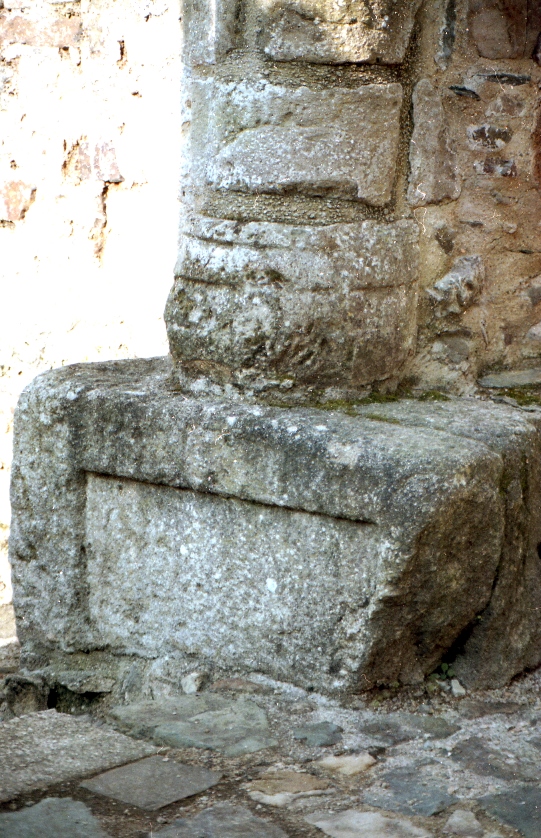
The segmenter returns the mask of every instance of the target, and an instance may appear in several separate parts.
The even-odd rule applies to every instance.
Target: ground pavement
[[[13,654],[4,660],[0,686],[0,838],[218,838],[454,838],[541,838],[541,673],[531,673],[504,690],[469,695],[442,673],[416,688],[388,689],[337,701],[255,675],[206,683],[197,693],[176,692],[157,698],[142,697],[123,705],[106,698],[89,704],[83,695],[64,691],[61,704],[47,709],[38,687],[15,670]],[[199,685],[196,677],[183,683],[188,691]]]

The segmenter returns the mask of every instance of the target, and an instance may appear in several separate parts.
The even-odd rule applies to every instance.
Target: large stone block
[[[420,0],[406,0],[398,3],[392,0],[348,0],[341,2],[337,0],[289,0],[277,2],[272,0],[265,5],[265,20],[261,40],[265,53],[273,59],[278,61],[303,60],[311,62],[336,64],[352,62],[374,64],[397,64],[403,61],[408,46]]]
[[[407,197],[408,201],[412,206],[417,207],[456,199],[460,196],[461,188],[460,178],[457,169],[457,157],[449,139],[449,127],[445,115],[440,91],[436,90],[428,79],[421,79],[414,88],[413,99],[414,129],[410,146],[410,179]]]
[[[373,206],[383,206],[391,200],[399,142],[402,87],[397,83],[364,85],[354,89],[336,88],[313,90],[304,86],[292,88],[267,82],[223,82],[207,79],[191,81],[192,121],[191,154],[194,181],[209,184],[213,189],[257,193],[317,195],[363,201]]]
[[[180,678],[196,665],[220,670],[253,671],[323,690],[357,690],[396,680],[411,682],[430,672],[461,637],[460,672],[468,683],[499,686],[524,667],[539,664],[541,641],[536,605],[541,591],[541,569],[536,548],[541,540],[540,421],[537,414],[464,399],[435,405],[411,401],[363,408],[359,417],[311,409],[286,410],[216,400],[187,398],[170,387],[171,363],[161,360],[76,366],[40,376],[23,394],[17,413],[11,551],[15,584],[15,604],[25,664],[36,669],[50,662],[69,670],[72,653],[100,650],[110,672],[136,658],[149,677],[161,662]]]
[[[219,382],[245,386],[278,386],[285,381],[291,386],[334,387],[353,389],[395,373],[414,348],[416,335],[417,273],[418,269],[417,226],[408,220],[385,225],[374,221],[318,227],[294,226],[265,223],[241,223],[198,218],[182,239],[176,280],[165,311],[171,351],[182,372],[192,379],[205,375]]]

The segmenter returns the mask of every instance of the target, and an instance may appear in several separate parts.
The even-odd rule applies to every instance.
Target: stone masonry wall
[[[9,520],[8,495],[13,411],[20,391],[40,371],[77,361],[166,354],[167,348],[162,312],[174,265],[178,217],[180,33],[179,0],[0,0],[0,274],[2,278],[0,348],[0,605],[10,599],[6,546]]]
[[[536,0],[360,0],[340,4],[326,0],[249,0],[211,4],[186,2],[184,17],[184,144],[183,215],[175,284],[166,312],[171,350],[182,387],[192,391],[211,386],[217,391],[304,400],[313,403],[365,394],[371,385],[391,390],[402,384],[414,389],[444,388],[458,394],[473,393],[485,372],[538,367],[541,354],[541,112],[540,108],[541,6]]]

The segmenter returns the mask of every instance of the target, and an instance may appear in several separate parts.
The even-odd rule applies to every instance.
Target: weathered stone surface
[[[293,729],[293,738],[306,741],[306,745],[316,747],[329,746],[338,743],[342,738],[342,728],[331,722],[320,722],[297,727]]]
[[[535,0],[470,0],[470,24],[472,37],[480,55],[486,58],[497,59],[530,57],[537,41],[541,24],[541,10]]]
[[[96,794],[100,794],[150,811],[158,809],[177,801],[197,794],[217,784],[220,780],[222,775],[198,766],[183,765],[173,760],[166,760],[159,756],[151,756],[146,759],[108,771],[82,783],[81,786]]]
[[[363,796],[364,802],[382,809],[399,812],[408,815],[421,815],[427,817],[440,813],[459,801],[456,797],[448,793],[447,788],[440,782],[431,778],[429,773],[423,774],[422,764],[414,765],[402,768],[397,768],[387,772],[382,776],[388,789],[368,789]]]
[[[478,256],[464,256],[456,260],[451,270],[435,283],[433,287],[427,291],[433,304],[436,317],[442,317],[461,313],[475,303],[481,294],[485,277],[485,271],[483,260]]]
[[[306,818],[307,822],[314,825],[333,838],[432,838],[431,833],[414,825],[411,821],[401,818],[390,818],[377,813],[354,810],[347,810],[331,816],[327,813],[316,813]]]
[[[170,365],[152,361],[69,368],[39,377],[25,393],[18,415],[11,554],[17,586],[16,609],[20,620],[23,651],[29,661],[62,651],[102,648],[105,635],[119,656],[135,654],[149,660],[165,655],[181,676],[193,670],[198,658],[242,672],[253,668],[273,677],[323,689],[354,689],[380,682],[418,679],[432,670],[462,631],[472,629],[457,677],[490,684],[503,683],[516,672],[539,661],[539,631],[533,606],[539,590],[539,523],[527,510],[537,508],[539,445],[536,416],[502,406],[456,401],[440,404],[409,402],[360,408],[359,418],[309,409],[285,410],[230,402],[189,399],[167,387]],[[268,523],[281,521],[273,548],[254,563],[243,551],[226,549],[225,532],[236,533],[235,512],[243,507],[258,539],[273,539]],[[120,496],[127,490],[147,503],[158,539],[129,524],[129,506]],[[338,549],[313,571],[316,540],[336,539],[338,531],[358,546],[348,552]],[[181,538],[188,524],[174,509],[189,508],[206,522],[196,543]],[[87,489],[104,491],[113,514],[105,523]],[[211,548],[200,562],[203,533],[223,544],[223,553]],[[122,550],[124,560],[107,553],[103,525]],[[138,576],[126,572],[130,562],[142,554],[155,557],[137,565]],[[192,589],[186,565],[203,587]],[[501,608],[506,612],[505,632],[497,618]],[[233,615],[227,597],[240,603]],[[109,605],[98,589],[109,589]],[[88,479],[87,472],[112,476]],[[242,538],[253,539],[247,526]],[[89,592],[83,603],[78,591]]]
[[[287,838],[286,833],[278,827],[266,820],[255,816],[247,809],[242,807],[222,803],[205,810],[192,818],[182,818],[155,834],[161,838],[192,838],[196,835],[200,838],[253,838]]]
[[[183,5],[182,11],[183,39],[183,61],[193,65],[212,65],[227,55],[235,46],[237,40],[238,4],[235,0],[194,0],[187,0]]]
[[[480,823],[472,812],[468,810],[462,810],[458,809],[453,812],[443,827],[443,833],[459,836],[464,836],[464,838],[483,838],[485,831]]]
[[[319,796],[332,790],[328,781],[320,779],[310,774],[287,770],[281,771],[269,772],[256,781],[249,784],[248,791],[250,798],[265,805],[280,807],[286,806],[298,799],[313,796]]]
[[[285,380],[288,386],[344,387],[353,389],[373,380],[389,377],[404,361],[415,345],[418,255],[416,226],[408,220],[386,225],[371,221],[322,227],[296,227],[278,224],[225,222],[197,218],[188,234],[184,235],[176,271],[178,277],[170,295],[165,314],[172,356],[188,380],[207,376],[220,383],[279,387]]]
[[[376,764],[376,759],[367,752],[352,755],[332,756],[325,757],[317,762],[317,765],[325,770],[348,776],[354,776],[364,772]]]
[[[252,753],[276,745],[278,741],[272,738],[265,712],[249,699],[230,700],[216,695],[204,694],[200,696],[182,696],[172,700],[115,707],[112,716],[136,735],[152,737],[158,744],[176,747],[191,747],[218,750],[230,756]]]
[[[482,377],[479,381],[481,387],[499,389],[510,389],[535,386],[541,386],[541,369],[533,368],[534,369],[513,370],[509,370],[498,373],[493,373]]]
[[[324,90],[314,90],[305,86],[292,88],[264,81],[227,83],[206,79],[191,82],[192,116],[191,161],[194,182],[205,181],[215,189],[257,193],[317,195],[363,201],[374,206],[383,206],[390,200],[394,181],[400,129],[400,113],[403,92],[400,84],[369,84],[353,89],[335,87]]]
[[[537,787],[527,787],[522,786],[505,793],[488,795],[480,799],[481,806],[490,814],[510,826],[518,830],[524,838],[538,838],[541,828],[541,790]]]
[[[12,181],[4,184],[0,188],[0,221],[14,222],[23,219],[35,198],[36,188],[21,181]]]
[[[454,734],[460,729],[459,725],[453,724],[442,718],[427,716],[416,716],[412,714],[397,713],[382,716],[370,721],[361,722],[359,726],[361,732],[373,737],[384,744],[392,746],[416,738],[422,733],[431,739],[444,739]]]
[[[0,835],[4,838],[68,838],[107,838],[108,834],[102,829],[98,821],[93,815],[89,808],[79,801],[74,801],[70,798],[46,798],[36,805],[14,812],[0,813]]]
[[[539,447],[537,414],[518,412],[508,408],[494,411],[491,405],[462,399],[459,423],[452,403],[434,403],[429,411],[420,403],[378,405],[378,414],[383,418],[410,426],[448,432],[465,438],[478,440],[501,456],[504,467],[500,487],[506,522],[498,571],[490,601],[471,623],[464,639],[464,651],[459,653],[453,667],[461,682],[468,687],[496,684],[503,685],[517,672],[532,665],[526,661],[538,660],[537,646],[541,641],[541,630],[535,611],[541,583],[541,570],[539,566],[538,545],[541,541],[541,532],[537,518],[529,513],[540,504]],[[369,411],[369,407],[360,409],[361,414]]]
[[[286,2],[271,2],[265,5],[264,27],[261,40],[265,53],[273,59],[279,61],[302,60],[319,63],[339,63],[398,64],[404,59],[420,0],[408,0],[402,3],[394,3],[387,0],[371,0],[367,3],[356,0],[341,3],[336,0],[321,0],[316,4],[301,0]]]
[[[449,128],[444,111],[441,92],[434,88],[430,80],[422,78],[415,87],[413,97],[414,128],[410,148],[410,177],[407,197],[410,204],[415,207],[455,200],[460,196],[461,190],[460,177],[457,170],[457,158],[449,139]]]
[[[540,768],[517,757],[512,759],[506,755],[502,754],[486,745],[479,737],[472,737],[456,745],[452,753],[452,759],[460,763],[470,770],[477,774],[495,777],[502,780],[515,781],[539,780],[541,776]]]
[[[82,718],[74,717],[51,710],[26,715],[3,723],[0,727],[0,753],[3,765],[9,765],[9,770],[0,776],[0,801],[5,801],[38,788],[83,777],[111,767],[139,759],[154,752],[155,748],[145,743],[134,741],[119,733],[99,727]]]

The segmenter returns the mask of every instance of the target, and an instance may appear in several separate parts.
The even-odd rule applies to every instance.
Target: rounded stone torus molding
[[[387,225],[373,221],[319,227],[295,226],[259,222],[245,223],[200,219],[190,233],[183,235],[177,277],[165,310],[171,351],[185,387],[204,386],[205,382],[251,389],[254,393],[277,388],[283,393],[297,389],[353,391],[394,374],[414,347],[416,334],[417,276],[417,224],[406,220]]]

